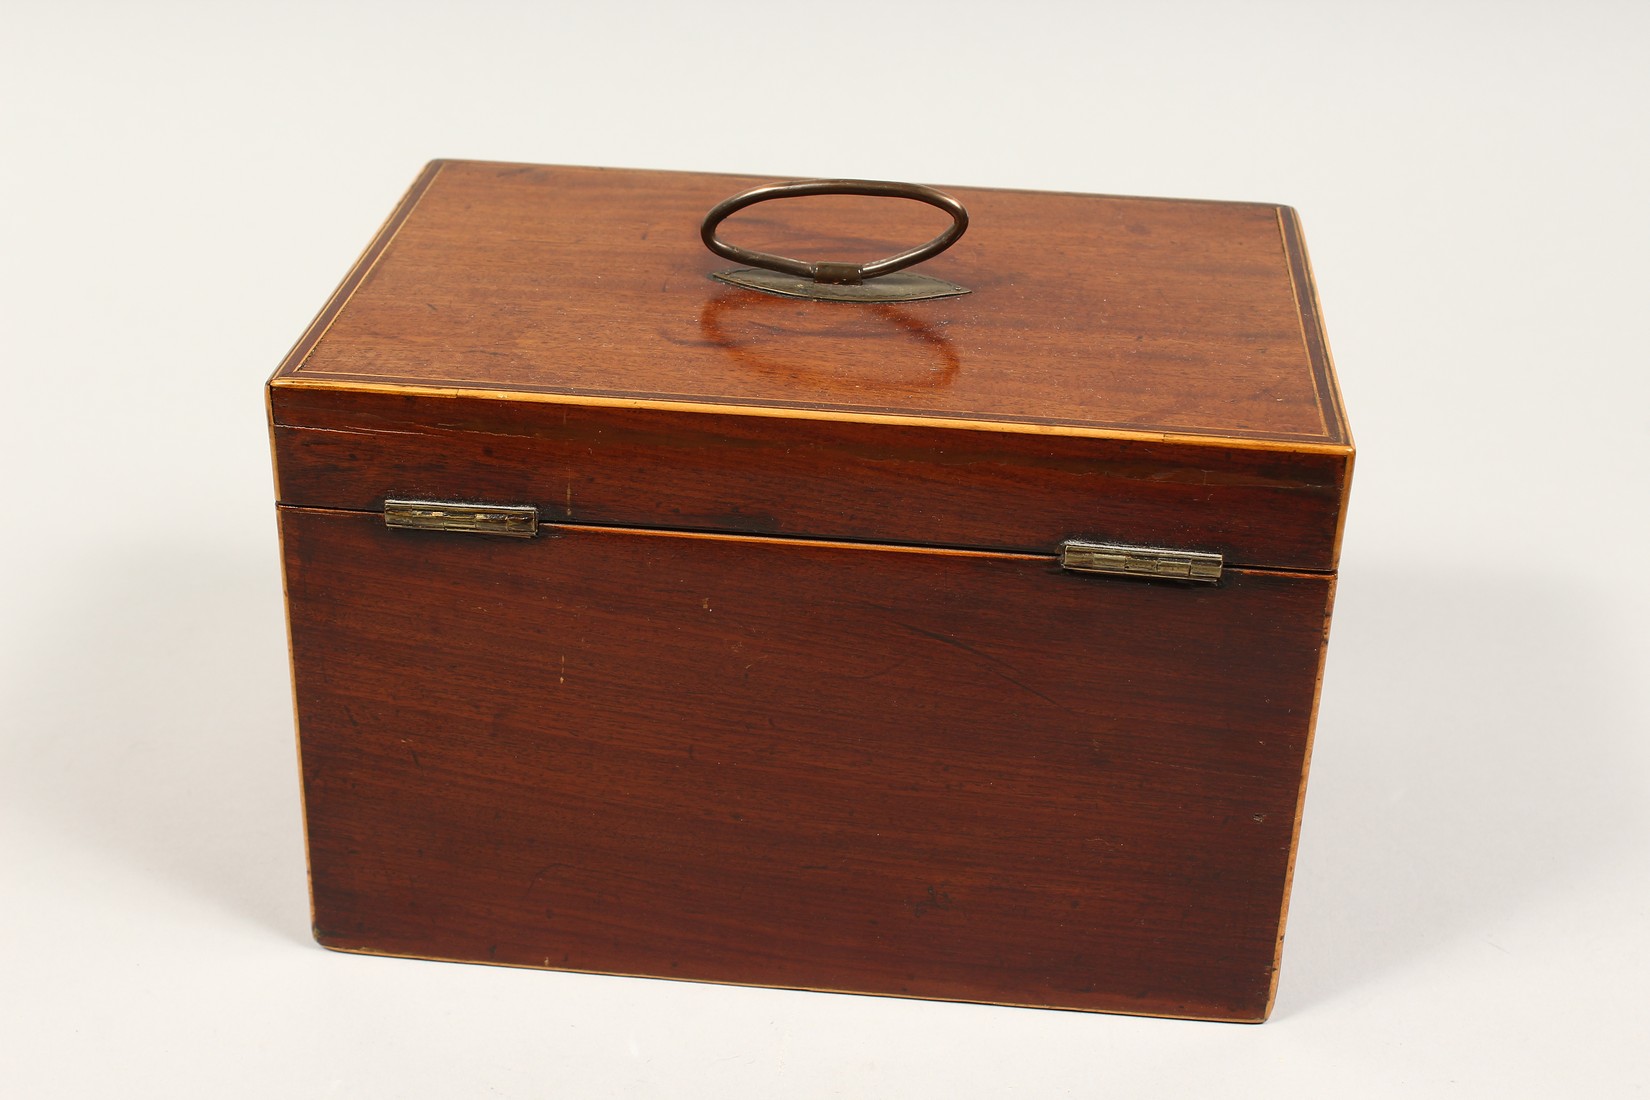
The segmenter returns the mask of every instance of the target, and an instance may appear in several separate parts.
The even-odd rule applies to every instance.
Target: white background
[[[0,1089],[4,1097],[935,1096],[1634,1096],[1650,1091],[1650,789],[1646,370],[1650,367],[1650,7],[1641,3],[1494,4],[699,4],[13,3],[0,16]],[[1301,210],[1360,455],[1282,981],[1274,1020],[1258,1028],[615,979],[336,955],[310,942],[262,384],[426,159],[439,156],[1279,201]]]

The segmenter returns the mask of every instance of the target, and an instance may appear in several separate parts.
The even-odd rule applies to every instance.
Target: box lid
[[[700,243],[700,220],[717,201],[763,181],[737,176],[444,161],[430,164],[270,384],[280,500],[287,505],[373,509],[389,496],[536,504],[550,520],[1052,552],[1063,538],[1087,537],[1215,550],[1239,566],[1332,570],[1352,451],[1295,214],[1280,206],[952,188],[972,218],[963,240],[920,270],[971,289],[965,296],[892,305],[801,301],[728,286],[708,276],[729,266]],[[933,236],[937,212],[910,202],[833,197],[767,203],[734,216],[723,233],[739,243],[819,259],[874,259]]]

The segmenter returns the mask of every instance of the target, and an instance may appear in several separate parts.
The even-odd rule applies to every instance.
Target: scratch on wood
[[[949,910],[953,908],[953,901],[949,893],[938,889],[933,885],[927,885],[926,890],[926,897],[912,902],[908,902],[914,915],[920,917],[932,910]]]
[[[1070,708],[1025,683],[1009,672],[1012,667],[998,658],[981,651],[954,637],[902,623],[902,627],[916,634],[947,644],[964,652],[983,662],[989,671],[1023,690],[1068,713],[1074,713]]]

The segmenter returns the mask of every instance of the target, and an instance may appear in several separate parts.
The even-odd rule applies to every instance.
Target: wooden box
[[[972,293],[893,305],[793,300],[724,285],[698,231],[712,204],[758,181],[713,175],[437,161],[427,168],[269,384],[316,939],[335,950],[630,975],[1225,1020],[1263,1020],[1273,997],[1353,452],[1294,212],[1275,206],[960,189],[973,223],[959,244],[921,269]],[[931,233],[926,206],[887,200],[822,197],[754,206],[726,224],[728,237],[840,259],[892,253]]]

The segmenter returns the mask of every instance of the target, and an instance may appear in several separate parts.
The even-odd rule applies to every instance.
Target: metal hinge
[[[385,500],[384,505],[384,521],[388,528],[448,531],[530,538],[538,532],[538,509],[529,505],[500,505],[454,502],[395,500]]]
[[[1223,555],[1214,553],[1069,540],[1061,544],[1060,564],[1065,570],[1110,575],[1170,579],[1207,583],[1217,582],[1223,572]]]

